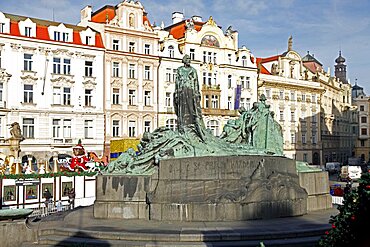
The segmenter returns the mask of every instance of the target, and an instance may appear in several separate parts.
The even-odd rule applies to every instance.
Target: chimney
[[[91,21],[92,9],[93,8],[89,5],[88,5],[80,11],[81,17],[81,22],[90,21]]]
[[[172,15],[172,23],[175,24],[182,21],[184,18],[184,17],[183,13],[179,12],[173,12]]]
[[[192,18],[194,22],[202,22],[202,17],[200,16],[193,16]]]

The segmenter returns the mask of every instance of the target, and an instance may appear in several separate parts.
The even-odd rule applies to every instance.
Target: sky
[[[306,55],[307,51],[322,63],[326,71],[329,66],[332,76],[334,72],[334,65],[340,49],[347,65],[347,77],[353,85],[357,78],[357,84],[363,87],[366,93],[370,95],[370,0],[364,0],[226,0],[141,0],[151,22],[159,25],[163,20],[166,26],[171,24],[172,12],[177,11],[183,12],[186,18],[196,15],[201,16],[205,22],[211,16],[224,31],[229,25],[239,33],[239,46],[245,45],[257,57],[268,57],[283,53],[287,48],[287,40],[291,34],[293,38],[293,50],[297,51],[302,57]],[[94,11],[106,5],[117,5],[122,0],[16,0],[10,1],[0,0],[0,12],[15,14],[73,24],[78,24],[80,16],[80,10],[87,5],[91,5]]]

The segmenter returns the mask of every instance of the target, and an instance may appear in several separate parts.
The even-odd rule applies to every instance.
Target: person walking
[[[68,193],[69,201],[70,209],[74,209],[75,193],[74,188],[71,188]]]
[[[49,190],[48,189],[47,187],[44,191],[44,194],[43,195],[45,199],[45,207],[48,212],[49,209],[49,205],[51,201],[52,196]]]

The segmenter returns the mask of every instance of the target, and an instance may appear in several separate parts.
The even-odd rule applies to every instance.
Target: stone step
[[[200,230],[185,230],[181,231],[175,230],[172,231],[168,230],[141,229],[126,231],[121,231],[117,232],[100,230],[101,231],[91,230],[85,230],[70,228],[56,228],[40,230],[40,236],[51,236],[56,235],[66,237],[89,238],[93,237],[103,240],[114,240],[137,241],[145,241],[150,242],[154,241],[167,242],[200,242],[233,241],[260,241],[286,239],[296,239],[322,236],[328,228],[326,227],[318,227],[320,228],[309,230],[284,231],[266,232],[261,232],[257,233],[241,229],[210,231],[205,230],[201,232]]]
[[[250,247],[255,247],[260,246],[261,241],[255,240],[236,241],[198,242],[156,242],[150,243],[146,241],[137,241],[115,240],[105,240],[94,238],[69,237],[63,236],[54,235],[52,236],[46,236],[40,237],[39,242],[36,246],[79,246],[88,247],[92,246],[129,247],[182,247],[186,246],[197,247],[237,247],[241,246]],[[311,247],[316,245],[320,237],[303,237],[305,238],[287,239],[267,240],[263,241],[264,245],[271,247],[275,246],[284,247],[290,246]],[[31,247],[33,245],[26,245]]]

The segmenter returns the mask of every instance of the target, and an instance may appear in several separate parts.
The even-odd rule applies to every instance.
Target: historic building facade
[[[87,150],[101,154],[104,141],[104,134],[103,75],[102,66],[103,68],[104,49],[100,34],[92,29],[71,25],[15,15],[0,13],[0,54],[1,58],[0,71],[0,135],[3,142],[10,137],[8,125],[17,121],[20,125],[25,139],[21,144],[21,150],[22,162],[32,159],[34,162],[49,159],[59,154],[71,154],[72,148],[80,138]]]
[[[284,139],[284,154],[288,157],[317,165],[322,164],[321,158],[322,156],[322,143],[320,133],[321,128],[320,119],[320,97],[325,91],[318,81],[309,81],[305,73],[306,69],[300,55],[292,49],[292,40],[290,37],[287,51],[280,55],[267,58],[258,58],[259,72],[259,94],[265,94],[267,100],[275,114],[275,119],[279,122],[282,127]]]
[[[173,107],[173,95],[176,76],[176,69],[182,65],[182,59],[185,54],[189,55],[191,59],[191,64],[198,72],[198,78],[200,86],[202,110],[205,124],[216,136],[221,134],[223,126],[229,118],[237,116],[237,109],[242,106],[249,110],[253,102],[257,101],[257,69],[256,62],[250,51],[246,47],[238,48],[238,33],[230,27],[223,31],[211,17],[205,22],[200,16],[194,16],[186,20],[181,12],[174,12],[172,17],[173,23],[166,27],[163,26],[154,28],[159,34],[160,53],[160,64],[158,76],[159,89],[158,96],[159,103],[158,112],[159,126],[166,126],[174,129],[176,125],[176,118]]]
[[[352,86],[347,82],[346,75],[346,67],[344,58],[340,55],[335,61],[335,76],[331,76],[330,71],[324,71],[320,62],[308,53],[302,60],[306,70],[307,80],[312,81],[319,82],[321,87],[325,90],[320,98],[321,116],[320,114],[321,130],[321,136],[323,155],[322,159],[324,163],[332,161],[337,161],[342,163],[346,163],[349,157],[352,157],[354,153],[354,143],[357,134],[353,130],[357,123],[357,117],[356,108],[352,104]]]
[[[79,25],[91,27],[101,32],[106,50],[104,72],[105,70],[105,79],[104,96],[106,136],[105,144],[107,148],[105,152],[109,153],[109,145],[112,140],[122,139],[136,143],[145,131],[152,131],[157,127],[158,83],[157,81],[159,61],[158,54],[158,38],[150,24],[143,6],[137,1],[123,1],[115,6],[105,6],[94,12],[90,6],[85,7],[81,12],[81,21]]]

